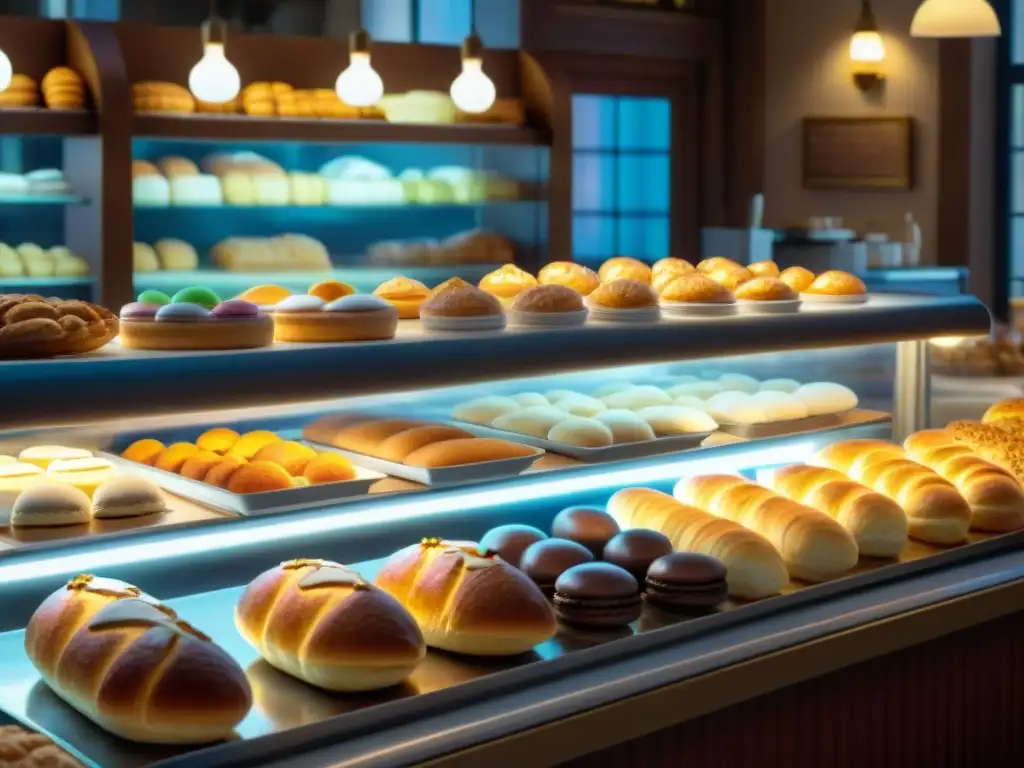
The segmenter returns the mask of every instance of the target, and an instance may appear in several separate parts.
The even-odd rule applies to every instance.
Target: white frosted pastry
[[[656,435],[652,427],[640,415],[633,411],[623,409],[605,410],[593,417],[609,428],[613,436],[613,443],[618,444],[640,442],[654,439]]]
[[[45,470],[55,461],[64,460],[88,458],[92,456],[91,450],[52,445],[30,446],[22,450],[18,457],[19,461],[35,465]]]
[[[526,392],[512,395],[512,399],[516,401],[523,408],[534,406],[543,406],[550,405],[549,399],[539,392]]]
[[[650,406],[639,411],[639,415],[649,424],[658,436],[666,436],[710,432],[715,430],[718,426],[714,419],[702,410],[678,405]]]
[[[595,419],[571,416],[552,427],[546,438],[551,441],[586,448],[599,448],[613,445],[613,434],[607,426]]]
[[[557,404],[558,401],[567,397],[574,397],[582,393],[571,390],[563,389],[554,389],[546,392],[545,395],[551,404]]]
[[[217,176],[200,174],[191,176],[177,176],[170,179],[171,205],[204,205],[215,206],[223,204],[223,198],[221,182]]]
[[[623,382],[613,382],[606,384],[594,391],[593,396],[597,398],[603,398],[617,393],[626,391],[635,387],[636,385],[630,382],[621,381]]]
[[[694,408],[707,412],[707,405],[706,401],[693,395],[681,395],[673,399],[673,404],[676,405]]]
[[[823,415],[843,412],[855,408],[859,402],[855,393],[850,389],[837,383],[827,382],[817,382],[802,385],[793,394],[807,406],[809,416]]]
[[[719,377],[718,382],[725,391],[739,391],[751,394],[758,391],[760,385],[759,381],[747,375],[735,373],[726,373]]]
[[[646,407],[656,405],[666,405],[672,403],[672,398],[663,389],[650,385],[639,385],[625,391],[613,394],[602,398],[602,402],[610,409],[618,409],[639,410]]]
[[[809,414],[807,407],[801,400],[794,395],[788,393],[775,391],[762,391],[750,396],[753,401],[759,403],[765,408],[770,421],[788,421],[806,418]]]
[[[760,391],[775,391],[793,394],[801,385],[797,380],[788,378],[776,378],[762,381],[760,385]]]
[[[724,390],[723,387],[716,381],[698,381],[679,384],[668,389],[668,394],[673,398],[677,398],[684,395],[689,395],[705,400]]]
[[[568,413],[556,407],[548,405],[527,407],[495,418],[491,424],[492,427],[542,439],[546,439],[552,427],[571,417]]]
[[[140,176],[132,179],[132,193],[133,205],[141,207],[162,207],[170,205],[171,199],[171,193],[170,184],[165,177],[158,175],[152,176]]]
[[[586,417],[592,417],[603,411],[607,410],[607,406],[599,399],[582,394],[577,395],[560,399],[556,404],[556,407],[572,415]]]
[[[253,183],[257,205],[270,206],[288,206],[291,201],[291,191],[288,179],[284,177],[263,175],[265,176],[253,176]]]
[[[75,487],[52,482],[42,482],[27,489],[19,495],[14,503],[11,515],[11,524],[17,527],[78,525],[88,523],[92,517],[90,498],[81,490]]]
[[[462,403],[453,408],[452,415],[454,419],[482,425],[491,425],[494,420],[501,416],[520,410],[521,406],[512,398],[500,396],[487,396]]]

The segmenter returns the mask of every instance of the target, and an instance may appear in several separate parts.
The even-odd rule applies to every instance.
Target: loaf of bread
[[[840,442],[827,447],[812,457],[808,463],[837,470],[887,496],[902,507],[908,519],[910,537],[937,544],[955,544],[963,541],[969,528],[971,515],[970,507],[954,486],[931,469],[909,459],[900,447],[883,441],[866,439]]]
[[[766,488],[737,475],[704,475],[680,480],[673,491],[676,498],[713,514],[733,521],[764,536],[781,554],[787,569],[792,576],[811,582],[824,581],[844,574],[856,565],[858,558],[857,545],[851,534],[832,518],[825,514],[781,496]]]
[[[326,247],[316,239],[300,234],[287,234],[269,238],[252,238],[234,237],[228,238],[215,245],[211,252],[211,258],[216,266],[231,271],[268,271],[283,270],[306,271],[325,271],[331,269],[332,264]]]
[[[855,538],[860,555],[890,558],[899,556],[908,538],[908,523],[906,515],[898,504],[884,495],[850,479],[842,473],[832,469],[798,464],[780,468],[768,473],[765,482],[770,489],[794,501],[816,509],[833,517]]]
[[[537,454],[536,449],[517,443],[495,438],[470,437],[435,442],[413,451],[406,456],[404,463],[410,466],[429,468],[438,468],[524,457]]]
[[[425,655],[424,640],[416,622],[395,598],[364,580],[354,570],[330,561],[301,559],[283,563],[262,573],[246,587],[236,608],[235,623],[240,633],[272,666],[320,688],[337,691],[360,691],[375,690],[398,684],[409,676]]]
[[[227,737],[248,712],[252,694],[243,671],[233,659],[207,637],[177,617],[172,610],[125,582],[81,575],[48,597],[30,618],[25,635],[25,653],[50,688],[67,703],[108,732],[133,741],[167,744],[209,743]]]
[[[643,488],[628,488],[613,494],[607,505],[607,512],[616,520],[621,530],[650,529],[668,536],[677,551],[692,552],[714,557],[726,564],[729,595],[744,600],[756,600],[778,594],[788,583],[788,573],[780,555],[764,537],[732,521],[715,516],[695,507],[684,504],[666,494]]]
[[[554,636],[556,628],[555,616],[551,606],[537,586],[524,574],[495,555],[478,553],[477,545],[470,543],[453,543],[433,538],[401,550],[390,557],[378,572],[375,583],[403,604],[419,625],[429,647],[470,655],[501,656],[523,653]]]
[[[308,440],[376,457],[380,445],[390,437],[406,430],[426,426],[425,422],[408,419],[384,419],[370,420],[347,414],[338,414],[320,418],[303,427],[303,436]]]
[[[976,454],[964,444],[956,441],[952,434],[944,430],[925,430],[913,434],[905,440],[904,447],[909,457],[933,470],[954,485],[970,506],[972,529],[993,532],[1008,532],[1024,527],[1024,495],[1018,482],[1009,472]]]

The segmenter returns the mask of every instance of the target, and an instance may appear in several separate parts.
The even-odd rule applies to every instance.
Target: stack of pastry
[[[351,462],[335,452],[319,452],[299,442],[285,440],[271,431],[259,430],[241,434],[227,427],[215,427],[201,434],[194,443],[180,442],[167,445],[153,438],[137,439],[120,454],[123,458],[241,494],[281,490],[308,485],[347,481],[356,478],[356,471]]]
[[[44,101],[50,109],[63,110],[80,110],[85,108],[85,86],[81,78],[75,71],[68,67],[62,66],[51,69],[44,77],[41,84]]]
[[[34,358],[81,354],[96,350],[110,342],[118,334],[119,322],[109,310],[98,305],[76,300],[66,300],[54,297],[46,298],[32,294],[1,294],[0,299],[0,358]]]
[[[184,114],[195,112],[195,101],[188,89],[174,83],[158,81],[143,81],[132,85],[133,108],[137,112],[171,113]]]
[[[138,272],[171,271],[193,271],[197,269],[199,264],[197,251],[192,245],[182,240],[171,238],[165,238],[151,245],[136,242],[133,246],[133,271]]]
[[[332,268],[330,256],[324,244],[309,236],[298,234],[285,234],[270,238],[252,237],[230,237],[216,244],[211,251],[211,259],[216,266],[224,270],[246,272],[277,271],[326,271]]]
[[[0,242],[0,277],[72,277],[88,275],[90,270],[88,262],[62,245],[46,249],[32,243],[23,243],[14,248]]]
[[[10,83],[7,88],[0,93],[0,108],[7,107],[33,107],[39,103],[39,93],[36,80],[24,74],[16,73],[12,75]]]

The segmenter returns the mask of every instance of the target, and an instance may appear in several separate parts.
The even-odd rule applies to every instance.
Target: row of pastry
[[[0,203],[4,197],[25,196],[42,198],[64,196],[74,194],[71,186],[66,180],[61,170],[53,168],[42,168],[22,174],[6,172],[0,174]]]
[[[25,108],[38,106],[40,100],[40,90],[45,107],[56,110],[82,110],[86,104],[86,89],[82,78],[71,68],[64,66],[57,66],[48,71],[39,85],[32,77],[22,73],[14,73],[7,88],[0,92],[0,109],[7,107]]]
[[[50,248],[44,248],[34,243],[25,242],[13,247],[0,242],[0,278],[29,277],[71,277],[88,275],[90,271],[89,263],[83,258],[73,253],[66,246],[54,246]]]

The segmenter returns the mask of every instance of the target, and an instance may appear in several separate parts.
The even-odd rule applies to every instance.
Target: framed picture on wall
[[[804,117],[802,128],[802,185],[804,189],[835,190],[911,190],[914,184],[914,126],[912,117]]]

